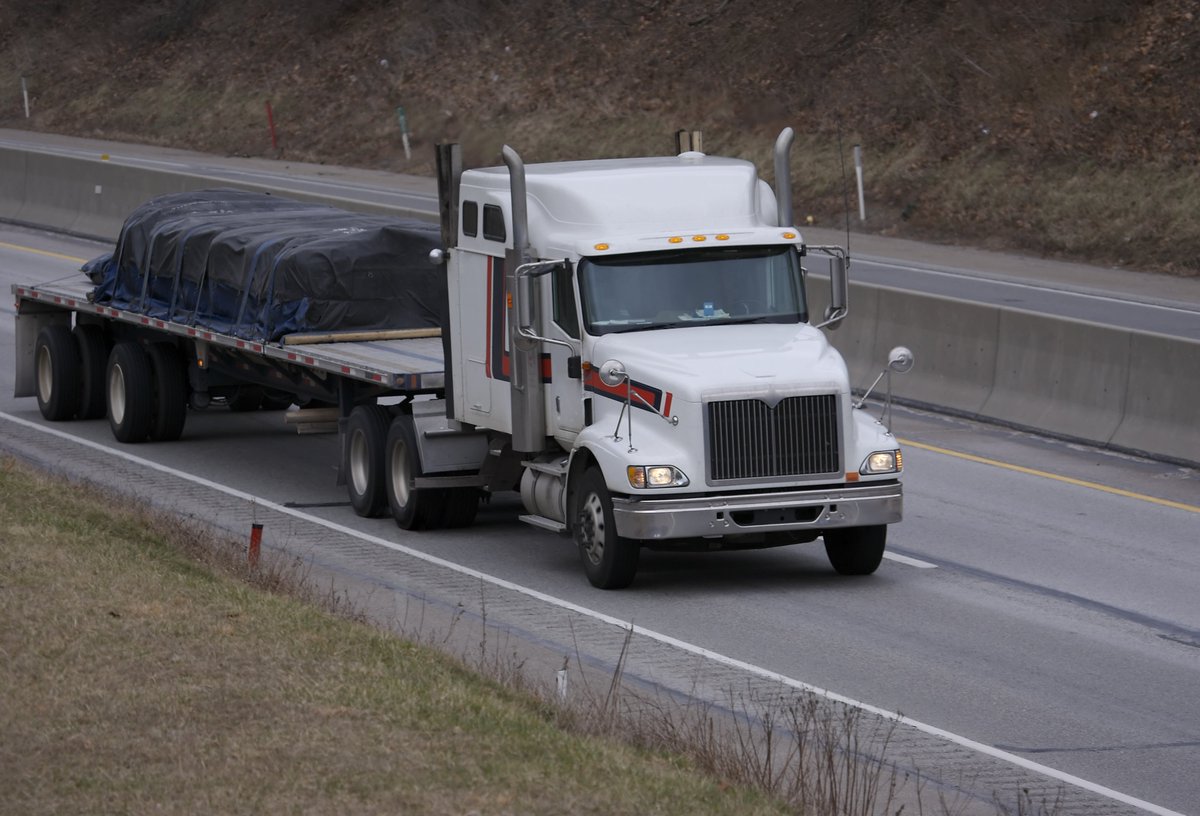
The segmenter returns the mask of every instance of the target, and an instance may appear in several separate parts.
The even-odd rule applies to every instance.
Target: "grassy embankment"
[[[0,461],[0,812],[30,814],[91,813],[707,813],[777,813],[783,808],[762,795],[703,774],[677,755],[639,750],[603,738],[580,736],[557,727],[555,707],[480,678],[449,657],[330,612],[291,594],[264,593],[262,585],[288,583],[280,571],[251,575],[232,554],[167,520],[124,508],[86,489],[39,477],[7,458]]]

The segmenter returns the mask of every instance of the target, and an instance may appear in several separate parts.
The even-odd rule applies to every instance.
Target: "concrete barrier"
[[[15,220],[23,206],[27,197],[26,188],[26,172],[27,152],[0,147],[0,219]]]
[[[1107,326],[1001,309],[997,349],[996,376],[992,395],[979,413],[984,417],[1002,418],[1005,422],[1107,444],[1121,423],[1130,368],[1131,332]]]
[[[1200,463],[1200,342],[1146,333],[1131,333],[1129,352],[1130,364],[1122,422],[1109,441],[1114,447],[1157,455],[1192,463]]]
[[[910,374],[893,378],[894,393],[899,400],[1096,444],[1200,465],[1200,343],[1004,308],[855,283],[850,288],[850,318],[828,336],[845,358],[855,387],[864,389],[884,366],[891,346],[906,345],[913,349],[917,363]],[[126,216],[137,206],[157,194],[213,187],[271,191],[263,185],[49,154],[0,148],[0,218],[110,240],[115,239]],[[286,196],[361,211],[407,216],[429,216],[353,200],[287,191]],[[810,314],[817,323],[828,302],[827,270],[814,256],[809,279]]]

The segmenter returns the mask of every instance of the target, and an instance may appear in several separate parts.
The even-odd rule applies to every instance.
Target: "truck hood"
[[[840,392],[848,390],[847,371],[841,356],[830,346],[822,332],[807,324],[757,324],[749,325],[714,325],[606,335],[593,340],[589,359],[595,367],[612,358],[623,362],[634,384],[673,394],[675,400],[698,402],[723,395],[751,396],[815,391]]]

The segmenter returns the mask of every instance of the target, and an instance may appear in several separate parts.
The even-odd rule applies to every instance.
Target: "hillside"
[[[613,3],[385,0],[158,0],[9,0],[0,7],[0,126],[154,143],[236,155],[272,155],[264,103],[271,101],[282,157],[429,174],[433,142],[461,140],[469,164],[495,163],[499,145],[509,141],[529,160],[668,152],[676,128],[703,129],[707,151],[751,157],[768,167],[771,142],[785,124],[798,129],[794,184],[798,210],[831,227],[843,219],[842,151],[863,144],[869,219],[859,228],[903,236],[970,243],[1193,276],[1200,275],[1200,21],[1194,0],[853,0],[836,5],[806,0],[627,0]],[[403,158],[396,107],[403,106],[412,134],[413,160]],[[32,117],[25,120],[19,77],[28,77]]]

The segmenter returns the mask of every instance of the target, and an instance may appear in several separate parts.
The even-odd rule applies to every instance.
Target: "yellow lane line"
[[[0,248],[24,252],[64,260],[80,263],[84,263],[87,259],[35,248],[18,245],[0,241]]]
[[[1096,483],[1004,462],[909,440],[899,440],[903,445],[965,460],[997,467],[1008,470],[1049,479],[1073,485],[1092,489],[1111,494],[1196,513],[1200,513],[1200,506],[1191,505],[1137,493]]]

